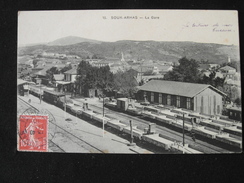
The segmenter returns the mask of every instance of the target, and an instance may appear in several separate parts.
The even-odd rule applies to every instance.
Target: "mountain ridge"
[[[239,47],[234,45],[227,45],[211,43],[200,43],[185,41],[186,42],[172,41],[145,41],[123,40],[118,41],[114,42],[98,42],[89,42],[85,41],[74,44],[68,45],[38,45],[18,48],[18,55],[27,55],[40,54],[45,51],[45,52],[49,52],[70,54],[74,54],[84,58],[90,57],[94,55],[105,58],[111,57],[116,58],[121,58],[121,54],[123,51],[124,58],[130,60],[143,60],[157,60],[173,62],[177,62],[181,58],[185,56],[190,59],[201,60],[209,60],[210,63],[222,63],[227,61],[230,56],[231,60],[240,61]]]
[[[84,38],[83,37],[73,36],[65,36],[67,37],[63,37],[55,40],[51,42],[48,42],[47,45],[53,46],[57,45],[55,46],[62,46],[75,44],[83,42],[98,43],[102,42],[97,40]]]

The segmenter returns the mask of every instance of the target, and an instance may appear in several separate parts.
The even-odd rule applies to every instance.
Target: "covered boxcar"
[[[227,108],[227,113],[229,118],[237,121],[241,121],[242,114],[241,107],[233,106],[231,107],[227,107],[226,110]]]
[[[64,101],[65,101],[65,94],[59,92],[47,90],[44,90],[43,93],[43,100],[55,105],[59,106],[60,107],[62,106]]]

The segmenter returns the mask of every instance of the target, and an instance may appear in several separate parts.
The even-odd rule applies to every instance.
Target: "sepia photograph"
[[[17,61],[17,147],[18,151],[33,152],[68,153],[122,154],[231,154],[242,152],[242,134],[241,79],[239,37],[238,11],[231,10],[78,10],[18,11]]]

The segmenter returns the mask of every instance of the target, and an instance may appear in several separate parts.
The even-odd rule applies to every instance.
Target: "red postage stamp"
[[[18,134],[19,132],[18,139],[18,150],[21,151],[28,151],[47,152],[48,150],[48,116],[34,115],[20,115],[19,119]]]

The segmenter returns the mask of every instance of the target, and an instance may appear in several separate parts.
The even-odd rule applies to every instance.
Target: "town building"
[[[28,81],[23,80],[21,79],[17,79],[17,91],[18,95],[24,96],[24,95],[28,90]]]
[[[211,70],[214,70],[219,68],[221,66],[218,64],[209,64]]]
[[[58,75],[54,75],[54,77],[56,77],[55,81],[57,89],[57,91],[62,92],[74,92],[75,84],[77,73],[77,67],[73,67],[73,68],[65,72],[64,71],[64,75],[60,74]]]
[[[199,69],[198,67],[199,71],[211,71],[215,70],[219,68],[219,64],[199,64]]]
[[[158,65],[157,67],[159,71],[159,73],[163,74],[167,74],[166,73],[173,70],[173,66],[167,65]]]
[[[210,115],[222,114],[223,105],[222,100],[223,102],[223,97],[226,97],[226,94],[225,94],[214,87],[210,85],[202,84],[190,83],[170,81],[160,80],[152,80],[147,83],[143,85],[138,87],[139,90],[137,94],[137,100],[143,100],[146,98],[149,102],[154,103],[186,109],[198,112],[203,114]]]
[[[148,76],[137,76],[136,79],[139,84],[142,80],[144,83],[146,83],[151,80],[156,79],[163,79],[164,77],[164,75],[150,75]]]
[[[219,68],[219,71],[223,74],[227,75],[228,74],[235,74],[236,73],[236,69],[227,65],[226,66]]]
[[[64,81],[75,82],[77,74],[77,67],[73,67],[73,68],[65,72],[64,73]]]
[[[102,67],[109,66],[109,67],[113,64],[109,62],[98,62],[96,63],[95,63],[90,64],[94,67],[100,67],[98,68]]]
[[[217,71],[216,73],[215,71],[215,78],[220,77],[218,78],[222,78],[220,79],[224,78],[224,76],[221,72]],[[213,72],[209,71],[206,71],[202,73],[204,75],[208,77],[210,77],[210,74]]]

